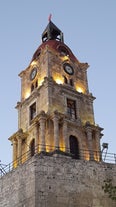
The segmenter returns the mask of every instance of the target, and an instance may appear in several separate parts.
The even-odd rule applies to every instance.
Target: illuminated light
[[[22,158],[22,163],[24,163],[27,159],[26,155],[24,153],[24,156]]]
[[[79,93],[83,93],[84,92],[82,88],[81,87],[77,87],[76,89]]]
[[[60,79],[58,78],[54,81],[58,84],[63,84],[63,81]]]
[[[63,61],[68,61],[69,59],[69,57],[67,55],[62,57]]]
[[[46,147],[46,152],[50,152],[50,151],[49,147]]]
[[[63,84],[64,83],[64,79],[60,74],[57,74],[53,75],[53,77],[54,81],[58,84]]]
[[[94,160],[96,161],[100,161],[99,153],[94,153]]]
[[[46,152],[50,152],[50,146],[48,145],[46,145]]]
[[[27,91],[25,95],[25,99],[27,99],[30,95],[30,91]]]
[[[89,161],[90,160],[89,155],[85,157],[85,160]]]
[[[83,155],[85,160],[89,161],[90,159],[90,155],[88,150],[83,151],[84,154]]]
[[[77,84],[76,82],[75,85],[76,91],[78,91],[80,93],[85,93],[86,89],[85,91],[85,87],[82,82],[78,80]]]
[[[16,168],[17,167],[17,163],[16,159],[13,163],[13,168]]]
[[[36,61],[32,61],[34,62],[31,62],[31,66],[35,65],[36,63]]]
[[[60,147],[60,150],[64,152],[66,151],[64,147]]]
[[[63,142],[61,141],[59,145],[59,149],[64,152],[66,151],[66,147],[65,147]]]
[[[53,137],[51,137],[51,141],[49,142],[48,140],[46,143],[46,152],[50,152],[54,151],[55,148],[54,145]]]
[[[50,152],[54,151],[54,146],[48,146],[50,145],[47,146],[46,144],[46,152]]]
[[[38,79],[38,86],[41,86],[44,80],[43,77],[42,79]]]

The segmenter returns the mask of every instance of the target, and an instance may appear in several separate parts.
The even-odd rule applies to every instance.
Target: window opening
[[[71,135],[69,138],[70,150],[70,152],[73,156],[73,158],[78,159],[80,158],[79,153],[79,146],[78,141],[76,137]]]
[[[39,87],[38,86],[38,81],[36,81],[35,84],[35,88]]]
[[[71,118],[76,119],[76,101],[68,99],[67,100],[67,112],[68,114]]]
[[[69,54],[68,50],[63,46],[59,46],[58,51],[59,49],[60,54],[63,56],[68,56]]]
[[[36,115],[36,103],[33,103],[30,107],[30,122]]]
[[[31,142],[30,147],[31,157],[34,156],[35,152],[35,140],[34,138]]]
[[[70,79],[70,85],[73,86],[74,86],[73,81],[74,80]]]
[[[64,83],[67,84],[68,82],[67,78],[64,76]]]
[[[34,89],[34,84],[32,84],[31,87],[31,93]]]

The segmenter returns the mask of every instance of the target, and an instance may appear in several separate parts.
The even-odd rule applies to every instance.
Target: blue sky
[[[51,12],[52,14],[52,21],[56,24],[58,28],[62,30],[64,34],[64,41],[71,49],[80,62],[87,62],[90,66],[88,70],[88,79],[90,92],[96,97],[94,104],[95,122],[104,128],[104,135],[100,143],[106,142],[109,143],[109,147],[108,152],[116,152],[116,130],[115,132],[116,124],[116,95],[115,91],[116,85],[116,63],[115,65],[116,57],[116,0],[44,0],[46,1],[38,0],[22,0],[18,1],[14,0],[1,0],[0,3],[0,71],[1,75],[0,88],[0,114],[1,118],[0,127],[0,159],[2,163],[6,164],[12,161],[12,147],[8,139],[17,129],[18,122],[17,111],[15,108],[17,101],[20,101],[20,79],[17,75],[28,66],[33,55],[38,46],[41,44],[41,35],[48,23],[48,17]]]

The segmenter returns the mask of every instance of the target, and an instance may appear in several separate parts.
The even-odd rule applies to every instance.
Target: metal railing
[[[46,156],[53,156],[54,154],[58,154],[72,157],[72,159],[85,160],[91,160],[93,161],[107,163],[116,164],[116,154],[114,153],[109,153],[98,151],[90,151],[82,149],[76,154],[70,153],[70,149],[62,148],[62,151],[59,147],[59,150],[58,148],[54,150],[54,148],[53,146],[49,146],[47,145],[43,147],[45,148],[49,148],[50,150],[49,152],[45,151],[39,152],[39,149],[40,145],[39,145],[35,147],[35,151],[34,149],[32,154],[31,150],[30,150],[23,154],[23,155],[7,165],[3,164],[0,161],[0,177],[1,177],[11,171],[14,170],[20,165],[24,163],[30,159],[36,154]],[[90,159],[90,154],[93,155],[93,159]],[[57,159],[57,156],[56,157]]]

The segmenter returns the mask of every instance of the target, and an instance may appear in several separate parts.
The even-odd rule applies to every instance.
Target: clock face
[[[36,76],[37,72],[37,68],[35,67],[34,67],[31,72],[30,75],[30,80],[33,80]]]
[[[73,75],[74,71],[71,65],[67,63],[66,62],[63,66],[66,73],[70,74],[68,75]]]

